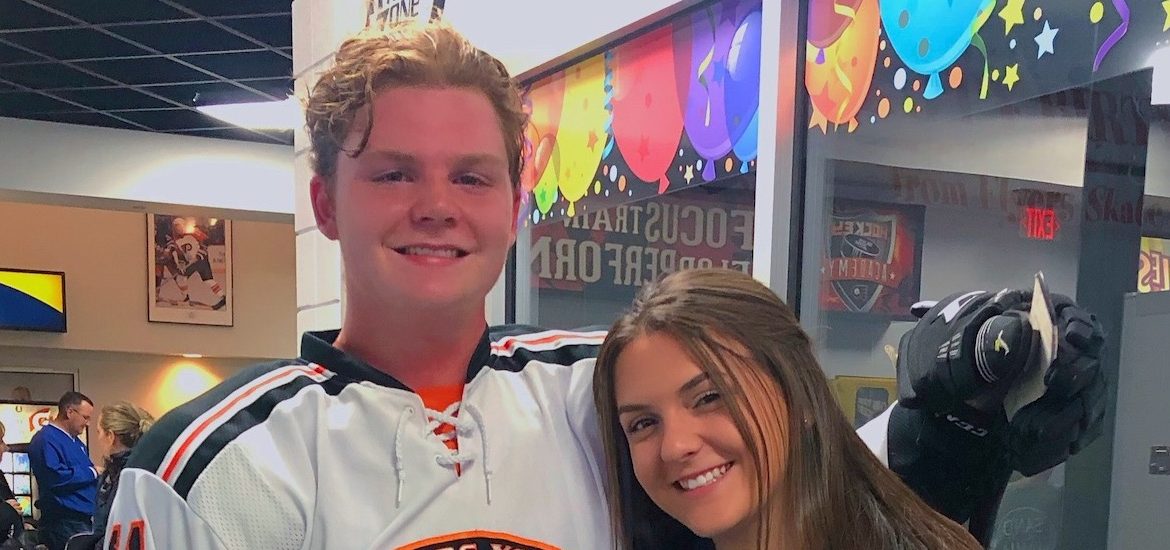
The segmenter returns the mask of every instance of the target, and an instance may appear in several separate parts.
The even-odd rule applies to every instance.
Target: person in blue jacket
[[[78,392],[69,391],[58,400],[58,415],[34,435],[28,447],[30,465],[39,490],[39,498],[35,504],[41,513],[39,525],[40,541],[51,550],[62,550],[67,540],[74,534],[90,532],[96,507],[98,473],[91,460],[86,446],[79,437],[85,430],[94,412],[93,400]]]

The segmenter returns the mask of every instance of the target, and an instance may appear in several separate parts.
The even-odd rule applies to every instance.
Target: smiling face
[[[519,196],[513,190],[504,138],[496,112],[485,94],[466,88],[396,87],[379,92],[372,103],[373,124],[367,144],[356,158],[340,152],[334,182],[315,176],[311,189],[315,213],[323,235],[340,242],[351,307],[392,308],[397,311],[463,308],[482,310],[484,297],[497,280],[514,239]],[[362,136],[360,114],[345,143],[344,150],[357,150]]]
[[[702,537],[716,538],[752,524],[759,510],[756,464],[727,407],[730,397],[721,395],[706,373],[673,337],[659,333],[646,333],[632,340],[617,359],[614,375],[614,387],[620,425],[627,438],[635,476],[649,497],[664,511]]]

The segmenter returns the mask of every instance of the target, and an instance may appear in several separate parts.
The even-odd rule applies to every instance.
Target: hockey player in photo
[[[161,255],[164,267],[163,278],[157,293],[159,299],[173,305],[188,304],[217,309],[222,308],[226,303],[225,293],[221,285],[215,280],[207,248],[204,243],[208,236],[193,223],[189,228],[187,220],[178,216],[171,222],[172,229]]]

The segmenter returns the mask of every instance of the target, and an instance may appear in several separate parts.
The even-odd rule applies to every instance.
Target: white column
[[[790,223],[793,211],[794,191],[798,186],[793,168],[795,155],[800,154],[796,132],[804,128],[796,123],[795,95],[799,87],[796,81],[798,60],[799,0],[762,0],[761,73],[759,157],[757,161],[753,275],[787,301],[792,299],[789,278],[792,261],[799,250],[789,247],[793,236]]]
[[[340,328],[344,305],[343,276],[339,248],[336,242],[326,239],[316,227],[308,190],[312,172],[309,156],[309,140],[302,126],[295,134],[295,155],[294,174],[296,186],[294,226],[296,231],[297,303],[298,307],[297,332]],[[365,19],[366,5],[365,0],[296,0],[292,3],[295,91],[303,101],[320,72],[329,66],[331,58],[343,38],[361,29]]]

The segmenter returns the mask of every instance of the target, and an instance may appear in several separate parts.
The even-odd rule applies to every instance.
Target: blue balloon
[[[732,39],[727,61],[727,78],[725,82],[724,97],[728,133],[737,156],[744,162],[755,158],[756,152],[760,81],[762,16],[758,9],[747,14],[738,25]]]
[[[733,150],[739,159],[743,162],[741,168],[741,173],[746,173],[748,170],[748,161],[755,159],[758,154],[758,130],[759,112],[758,108],[753,115],[746,129],[739,140],[733,145]]]
[[[924,97],[931,100],[944,92],[939,73],[952,65],[971,45],[979,30],[990,16],[996,0],[881,0],[880,11],[884,29],[891,44],[903,63],[916,72],[929,77]]]

